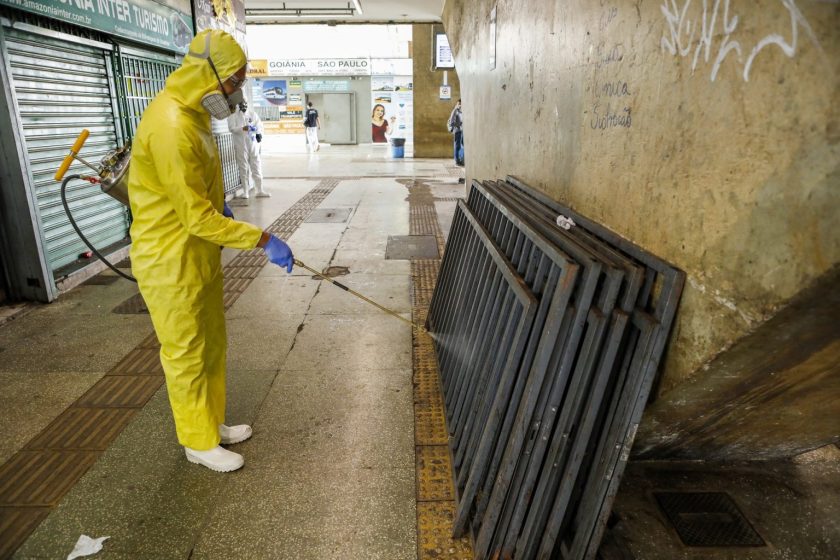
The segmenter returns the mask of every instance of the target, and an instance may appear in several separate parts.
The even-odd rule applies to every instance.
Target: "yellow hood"
[[[218,81],[207,59],[209,57],[213,62],[222,82],[227,80],[246,64],[247,58],[242,49],[231,35],[221,30],[205,30],[196,35],[190,43],[189,50],[181,66],[166,79],[165,91],[177,101],[194,110],[203,110],[200,101],[204,95],[218,88]]]

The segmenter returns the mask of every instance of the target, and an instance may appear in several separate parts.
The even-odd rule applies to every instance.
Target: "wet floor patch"
[[[321,275],[312,275],[312,279],[318,279],[322,276],[332,278],[348,275],[350,272],[349,268],[344,266],[331,266],[321,271]]]

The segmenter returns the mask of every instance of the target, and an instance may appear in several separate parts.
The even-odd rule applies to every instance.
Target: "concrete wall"
[[[713,381],[725,373],[709,367],[709,362],[778,313],[803,287],[812,285],[840,259],[840,126],[840,4],[813,0],[710,1],[670,0],[573,0],[565,3],[536,0],[447,0],[443,16],[462,82],[468,178],[496,178],[513,173],[686,271],[688,279],[659,389],[661,399],[677,402],[688,379]],[[490,68],[490,11],[497,5],[496,65]],[[729,371],[726,375],[747,376],[745,371]]]
[[[428,24],[414,24],[412,48],[413,48],[414,120],[414,156],[429,158],[453,158],[452,135],[447,131],[446,124],[455,102],[460,96],[460,84],[456,71],[452,70],[447,71],[448,82],[452,89],[452,99],[448,101],[439,99],[439,89],[443,82],[443,70],[432,70],[434,31],[443,32],[443,26]]]

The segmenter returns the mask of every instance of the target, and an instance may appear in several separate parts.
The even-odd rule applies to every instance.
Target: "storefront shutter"
[[[73,231],[59,198],[60,185],[53,180],[54,173],[81,130],[87,128],[91,133],[80,155],[94,165],[117,145],[112,87],[109,77],[109,52],[102,49],[29,32],[8,29],[5,35],[5,45],[12,73],[14,90],[22,124],[48,261],[53,272],[75,261],[87,248]],[[68,200],[75,219],[88,239],[99,249],[127,240],[129,222],[128,209],[101,192],[98,186],[74,180],[68,187]],[[93,172],[76,162],[68,174]]]

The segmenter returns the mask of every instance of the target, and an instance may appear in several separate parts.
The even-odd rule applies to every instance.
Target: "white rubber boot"
[[[189,462],[202,465],[216,472],[229,472],[234,471],[244,466],[244,459],[241,455],[218,446],[207,451],[199,451],[184,447],[186,455]]]
[[[257,192],[256,197],[259,198],[267,198],[271,197],[270,193],[269,193],[265,191],[261,190]]]
[[[248,425],[227,426],[223,424],[219,426],[219,432],[221,439],[221,444],[228,445],[239,443],[249,439],[252,435],[252,428]]]

